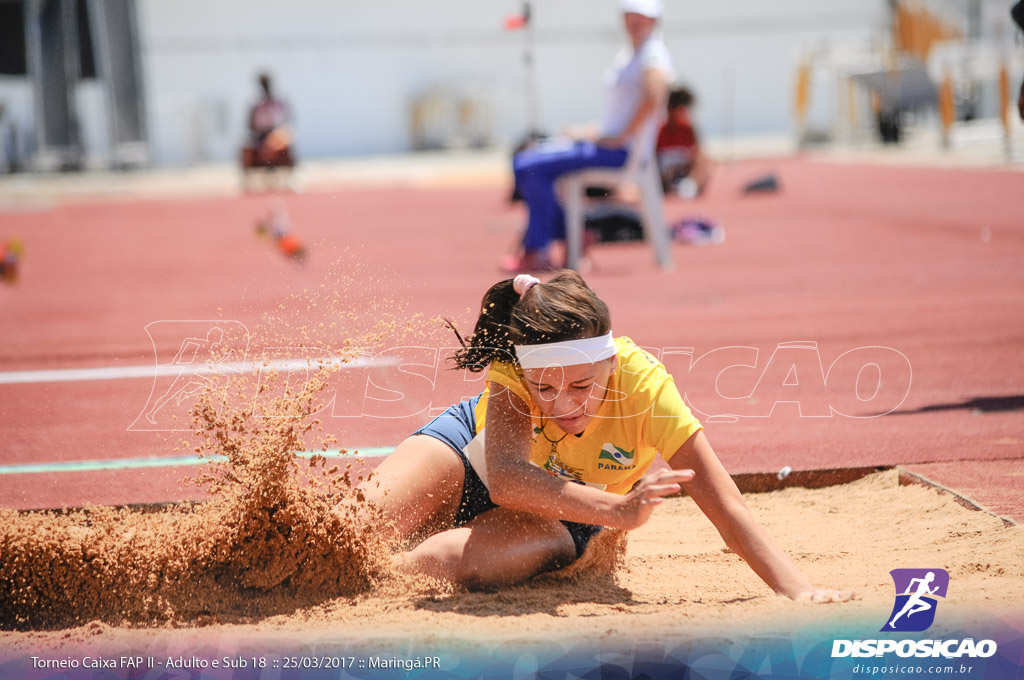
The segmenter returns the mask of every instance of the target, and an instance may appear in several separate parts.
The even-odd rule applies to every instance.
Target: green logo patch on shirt
[[[605,443],[602,447],[601,451],[599,455],[599,460],[606,460],[611,461],[622,467],[633,467],[634,451],[628,451],[617,446],[611,443]]]

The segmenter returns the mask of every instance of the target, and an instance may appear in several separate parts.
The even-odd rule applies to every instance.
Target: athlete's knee
[[[464,542],[457,540],[438,540],[436,536],[411,550],[398,556],[395,561],[400,571],[408,573],[418,573],[440,579],[470,591],[480,591],[510,584],[509,574],[492,563],[484,563],[466,552]]]
[[[432,546],[430,550],[421,554],[421,560],[428,561],[434,565],[433,573],[455,585],[471,591],[476,591],[488,589],[497,585],[493,571],[483,566],[476,560],[471,558],[465,549],[465,544],[458,541],[448,541]]]
[[[487,591],[501,584],[494,582],[493,575],[486,572],[475,565],[464,560],[457,565],[452,575],[451,582],[455,585],[460,586],[468,591],[472,592]]]
[[[461,565],[464,559],[465,540],[457,530],[434,535],[410,550],[395,557],[395,564],[400,572],[421,574],[459,584],[461,582],[462,570]]]

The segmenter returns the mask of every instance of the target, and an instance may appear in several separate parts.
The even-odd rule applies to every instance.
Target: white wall
[[[427,88],[439,86],[476,92],[494,109],[493,134],[498,143],[510,143],[526,131],[525,74],[522,58],[525,33],[503,31],[503,18],[520,10],[518,0],[377,0],[373,2],[239,0],[140,0],[139,14],[150,132],[155,164],[167,166],[233,158],[243,138],[246,111],[256,96],[255,73],[265,68],[275,76],[279,92],[290,101],[296,121],[298,153],[305,158],[406,151],[410,148],[410,102]],[[887,25],[886,0],[721,0],[667,0],[662,32],[676,60],[679,79],[693,87],[699,99],[698,119],[705,134],[785,133],[790,129],[795,68],[802,53],[828,43],[870,44]],[[546,130],[557,130],[568,123],[597,119],[603,94],[602,73],[624,39],[617,0],[540,0],[533,3],[541,121]]]
[[[34,143],[32,137],[34,124],[33,119],[34,103],[31,85],[26,77],[0,76],[0,100],[3,104],[4,114],[0,121],[0,172],[6,171],[12,159],[7,156],[12,150],[22,163],[26,163]],[[16,148],[8,149],[12,141]]]

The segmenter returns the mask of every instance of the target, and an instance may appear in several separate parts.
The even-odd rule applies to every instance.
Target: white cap
[[[647,17],[656,19],[660,17],[662,13],[662,4],[661,0],[621,0],[620,3],[622,13],[633,13],[640,14]]]

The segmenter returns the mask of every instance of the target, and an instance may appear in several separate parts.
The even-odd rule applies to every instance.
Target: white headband
[[[518,345],[514,346],[518,362],[523,369],[544,368],[555,366],[568,366],[592,363],[608,358],[617,354],[612,332],[605,335],[595,337],[544,344]]]

